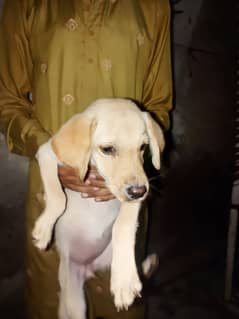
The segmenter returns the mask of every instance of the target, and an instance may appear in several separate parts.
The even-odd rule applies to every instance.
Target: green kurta
[[[171,60],[170,51],[170,10],[168,0],[103,0],[95,1],[88,7],[82,7],[77,16],[73,16],[63,23],[55,23],[46,27],[47,10],[51,7],[52,12],[56,11],[57,1],[42,0],[41,6],[36,7],[34,0],[6,0],[0,26],[0,126],[6,137],[7,145],[10,151],[30,157],[29,189],[27,202],[28,268],[28,289],[31,319],[56,319],[57,291],[58,287],[56,276],[57,258],[54,250],[42,253],[32,246],[30,233],[36,218],[43,209],[42,188],[38,167],[34,157],[37,148],[58,130],[60,126],[74,114],[83,110],[95,99],[105,97],[127,97],[138,101],[157,116],[162,125],[167,129],[169,125],[168,112],[172,106]],[[90,318],[97,316],[108,318],[142,318],[129,314],[134,310],[123,316],[116,313],[109,315],[97,309],[97,305],[90,308]],[[100,308],[108,308],[102,306],[103,294],[97,293]]]

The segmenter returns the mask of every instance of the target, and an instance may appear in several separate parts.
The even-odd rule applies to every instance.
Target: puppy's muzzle
[[[135,185],[127,187],[126,191],[127,197],[131,200],[139,199],[143,197],[147,191],[147,189],[145,185]]]

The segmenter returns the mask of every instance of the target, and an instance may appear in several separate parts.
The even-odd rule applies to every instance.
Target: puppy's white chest
[[[118,200],[113,200],[106,202],[96,202],[92,199],[85,199],[81,198],[80,194],[72,191],[67,191],[67,209],[56,225],[56,242],[59,249],[67,249],[69,252],[70,258],[76,262],[82,264],[87,264],[91,262],[102,253],[109,243],[111,239],[112,227],[115,220],[118,214],[120,203]]]

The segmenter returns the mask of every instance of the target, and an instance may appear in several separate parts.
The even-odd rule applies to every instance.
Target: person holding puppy
[[[29,319],[57,319],[58,295],[59,288],[57,279],[58,257],[53,245],[47,252],[41,252],[33,246],[31,235],[34,223],[44,207],[43,190],[35,154],[40,145],[45,142],[60,128],[62,124],[76,113],[83,111],[91,102],[99,98],[116,97],[126,97],[137,101],[155,115],[166,131],[169,127],[169,112],[172,107],[172,87],[170,41],[170,8],[168,0],[34,0],[5,0],[0,22],[0,129],[5,135],[9,151],[30,158],[26,216],[27,252],[26,264],[27,281],[26,294]],[[137,319],[144,318],[144,301],[139,299],[126,311],[117,312],[113,304],[109,289],[109,272],[105,271],[88,281],[85,288],[88,304],[88,319],[100,318],[111,319]],[[85,181],[81,181],[72,168],[60,167],[59,176],[63,186],[81,192],[83,197],[93,197],[97,201],[111,200],[113,196],[107,188],[103,179],[94,167],[90,167]]]

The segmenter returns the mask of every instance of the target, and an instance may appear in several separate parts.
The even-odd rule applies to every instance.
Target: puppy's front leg
[[[56,156],[53,151],[51,147],[51,142],[49,141],[40,147],[37,153],[37,157],[40,169],[40,172],[43,184],[44,191],[45,207],[44,211],[37,220],[34,227],[32,234],[34,241],[35,246],[41,249],[46,249],[52,237],[53,228],[56,222],[60,215],[64,212],[66,203],[66,198],[61,186],[60,182],[58,178],[58,164]]]
[[[136,266],[135,257],[135,239],[138,222],[138,216],[140,209],[140,202],[124,202],[121,206],[119,214],[113,227],[112,236],[112,253],[111,276],[111,291],[114,296],[114,303],[118,310],[123,309],[127,309],[133,302],[136,296],[140,296],[142,285],[139,278]]]

